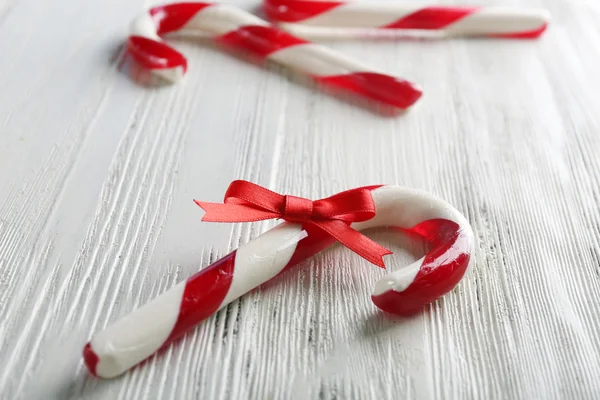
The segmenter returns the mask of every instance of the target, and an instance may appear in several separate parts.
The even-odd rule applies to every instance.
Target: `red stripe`
[[[129,36],[127,47],[129,53],[143,66],[150,69],[165,69],[169,68],[182,67],[184,73],[187,69],[187,62],[184,56],[166,44],[139,36]]]
[[[318,77],[314,77],[317,81],[332,87],[336,87],[353,92],[384,104],[389,105],[403,109],[407,108],[414,104],[422,95],[422,90],[410,82],[386,75],[377,73],[367,72],[356,72],[351,74]]]
[[[265,0],[263,3],[263,8],[266,14],[269,19],[284,22],[296,22],[313,17],[339,6],[344,3],[337,1],[311,1],[279,0]]]
[[[455,22],[476,11],[478,8],[464,7],[426,7],[402,18],[388,25],[381,27],[385,29],[410,29],[433,30],[442,29]]]
[[[222,303],[228,292],[233,278],[236,250],[228,255],[217,261],[194,275],[187,280],[180,307],[178,318],[172,331],[163,346],[178,338],[217,311],[219,307]]]
[[[211,6],[211,3],[176,3],[157,7],[151,9],[150,13],[153,18],[157,28],[158,35],[179,30],[197,13],[206,7]]]
[[[463,277],[469,263],[471,250],[469,240],[462,232],[459,225],[452,221],[441,219],[435,219],[422,222],[408,231],[422,235],[434,248],[426,255],[422,265],[413,282],[402,293],[391,290],[377,296],[372,296],[372,301],[382,310],[399,315],[409,315],[420,311],[423,306],[436,300],[454,288]]]
[[[99,359],[98,357],[93,350],[90,343],[87,343],[84,348],[83,353],[84,362],[89,371],[93,376],[97,376],[96,370]]]
[[[221,36],[215,38],[216,41],[227,47],[237,50],[250,53],[250,54],[263,58],[274,52],[291,46],[308,43],[307,41],[293,36],[276,28],[269,26],[245,26],[235,30],[231,31]]]

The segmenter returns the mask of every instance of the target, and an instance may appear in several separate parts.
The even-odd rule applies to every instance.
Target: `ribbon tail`
[[[385,269],[385,265],[383,260],[383,256],[393,253],[391,251],[352,228],[344,222],[335,220],[329,221],[322,221],[314,222],[317,226],[325,231],[336,239],[345,246],[370,262],[380,267]]]
[[[271,219],[280,217],[279,214],[269,211],[256,208],[250,206],[235,204],[230,204],[203,202],[196,200],[193,201],[206,212],[205,213],[201,221],[210,222],[251,222]]]

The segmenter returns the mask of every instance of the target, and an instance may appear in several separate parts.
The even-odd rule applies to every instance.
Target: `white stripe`
[[[205,8],[194,15],[178,32],[185,34],[198,32],[205,33],[216,36],[224,34],[231,31],[236,30],[244,26],[252,25],[269,26],[267,22],[243,10],[225,5],[217,4]]]
[[[315,76],[329,76],[347,74],[355,72],[361,72],[370,71],[374,72],[372,68],[363,65],[346,56],[325,47],[311,43],[287,47],[277,51],[269,55],[268,59],[289,67],[298,71]]]
[[[377,282],[373,290],[372,295],[377,296],[389,291],[402,292],[412,284],[417,275],[420,270],[425,258],[426,257],[421,258],[413,263],[385,276]]]
[[[177,67],[173,68],[153,69],[152,68],[151,73],[171,83],[177,82],[183,77],[184,73],[183,67]]]
[[[376,206],[376,216],[368,221],[352,224],[352,227],[358,230],[362,230],[377,227],[393,226],[408,229],[426,220],[439,218],[449,220],[454,222],[461,226],[467,226],[469,225],[461,213],[444,201],[426,192],[418,190],[394,186],[384,186],[374,190],[371,193]]]
[[[222,308],[237,298],[271,279],[281,272],[288,263],[295,252],[298,242],[306,237],[306,233],[299,224],[283,223],[266,232],[238,249],[235,256],[234,272],[230,288],[220,307]]]
[[[522,10],[498,8],[482,8],[450,25],[444,31],[450,35],[469,35],[492,34],[505,34],[523,32],[535,30],[550,22],[550,16],[548,12],[537,10]]]
[[[162,42],[161,38],[157,35],[156,28],[155,24],[151,16],[147,11],[134,19],[130,25],[130,35],[140,36],[157,41]]]
[[[170,334],[178,318],[180,306],[186,283],[183,281],[145,305],[115,323],[94,337],[91,342],[92,349],[99,359],[96,369],[97,375],[103,378],[111,378],[119,375],[157,351],[164,343]]]
[[[296,22],[299,24],[311,26],[330,27],[361,28],[375,28],[388,25],[399,19],[416,11],[418,8],[396,4],[373,4],[366,2],[348,2],[330,10],[309,18]]]

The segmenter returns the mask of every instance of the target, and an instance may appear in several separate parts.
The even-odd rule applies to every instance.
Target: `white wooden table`
[[[494,1],[500,3],[546,7],[555,19],[541,41],[364,41],[330,42],[331,46],[421,84],[426,96],[405,116],[386,118],[322,92],[277,69],[264,69],[193,42],[178,44],[190,60],[190,73],[180,85],[155,89],[140,86],[119,68],[129,20],[150,4],[140,0],[73,1],[0,0],[0,398],[5,399],[497,399],[596,399],[600,397],[600,157],[600,2],[579,0]],[[241,177],[283,192],[317,199],[356,186],[380,183],[400,184],[428,190],[450,201],[470,219],[478,239],[477,253],[470,272],[456,289],[412,319],[401,320],[382,315],[368,299],[372,284],[384,273],[344,248],[336,247],[228,306],[156,358],[117,379],[105,381],[90,378],[82,365],[81,348],[91,335],[273,224],[201,224],[201,211],[191,200],[219,201],[230,181]],[[389,267],[395,270],[418,256],[405,239],[380,232],[372,236],[397,252]],[[258,2],[244,0],[242,6],[254,10]]]

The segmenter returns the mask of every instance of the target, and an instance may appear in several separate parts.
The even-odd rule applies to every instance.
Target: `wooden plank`
[[[401,117],[385,117],[320,91],[284,70],[258,67],[190,40],[178,44],[190,59],[190,73],[179,86],[156,88],[140,86],[124,73],[122,43],[130,18],[147,6],[144,2],[91,1],[58,7],[38,0],[0,2],[0,286],[0,398],[213,399],[363,399],[596,398],[599,392],[600,222],[599,116],[600,10],[594,3],[553,0],[510,3],[549,8],[556,21],[541,41],[367,41],[329,42],[333,47],[423,85],[426,94],[416,108]],[[201,212],[191,199],[220,200],[230,180],[244,178],[281,192],[315,198],[360,185],[390,182],[426,189],[445,198],[465,213],[478,236],[477,253],[469,274],[457,289],[412,319],[398,319],[379,313],[368,297],[376,278],[383,274],[347,250],[337,246],[229,305],[167,350],[117,380],[101,381],[88,377],[79,356],[84,343],[94,333],[274,224],[225,225],[200,223]],[[371,236],[397,252],[389,267],[394,270],[421,256],[423,248],[406,237],[375,231]],[[256,4],[239,1],[248,10]]]

